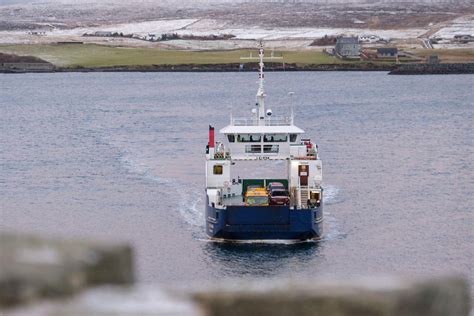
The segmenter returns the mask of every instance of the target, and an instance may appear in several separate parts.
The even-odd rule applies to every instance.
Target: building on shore
[[[377,58],[397,58],[398,56],[398,48],[377,48]]]
[[[361,50],[361,46],[358,37],[344,37],[340,36],[342,37],[338,37],[336,43],[334,51],[336,56],[342,58],[354,59],[358,59],[360,58]]]
[[[474,36],[473,36],[469,34],[458,34],[454,36],[454,41],[461,43],[465,43],[474,42]]]
[[[371,35],[363,34],[365,35],[360,35],[358,38],[360,42],[371,43],[376,43],[380,41],[382,39],[379,36],[375,35]]]
[[[93,36],[104,37],[109,37],[113,36],[113,32],[107,31],[97,31],[93,33]]]
[[[55,70],[55,66],[53,64],[46,62],[3,62],[5,63],[0,63],[0,72],[50,72]]]
[[[437,55],[431,55],[426,57],[426,63],[429,64],[439,64],[440,62],[439,56]]]

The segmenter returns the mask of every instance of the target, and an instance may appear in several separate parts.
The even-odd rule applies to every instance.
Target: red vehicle
[[[271,191],[275,189],[279,189],[286,190],[285,186],[280,182],[270,182],[267,186],[267,190],[270,191]]]
[[[289,205],[290,203],[289,195],[287,190],[286,189],[274,188],[276,189],[272,189],[269,193],[270,198],[269,203],[271,205]]]

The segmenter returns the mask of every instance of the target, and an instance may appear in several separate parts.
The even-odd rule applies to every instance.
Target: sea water
[[[228,124],[230,112],[235,116],[247,116],[255,105],[257,73],[71,73],[0,75],[0,230],[62,237],[125,241],[134,245],[139,281],[166,284],[193,281],[211,281],[229,278],[317,278],[325,276],[354,276],[391,273],[415,275],[435,275],[458,271],[473,280],[473,125],[474,75],[434,76],[390,76],[383,72],[282,72],[266,74],[267,107],[276,115],[288,114],[294,106],[295,124],[318,144],[323,164],[324,203],[324,238],[320,242],[255,244],[227,244],[210,242],[204,233],[204,164],[208,125],[213,124],[217,130]]]

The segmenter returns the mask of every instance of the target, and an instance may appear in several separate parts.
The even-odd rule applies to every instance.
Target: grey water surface
[[[135,246],[139,281],[165,284],[221,280],[225,278],[315,278],[331,276],[353,276],[390,273],[416,275],[435,275],[458,271],[473,280],[473,125],[474,75],[434,76],[389,76],[381,72],[293,72],[289,73],[268,73],[266,78],[267,104],[276,114],[288,114],[290,102],[294,104],[297,125],[318,143],[323,163],[325,194],[325,237],[322,241],[297,244],[224,244],[208,242],[204,233],[204,156],[208,124],[221,128],[228,123],[230,110],[235,116],[249,114],[255,100],[257,73],[76,73],[0,75],[0,231],[22,232],[61,237],[128,241]],[[293,100],[287,95],[294,90]]]

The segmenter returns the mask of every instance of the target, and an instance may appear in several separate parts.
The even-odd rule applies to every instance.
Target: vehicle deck
[[[242,195],[235,195],[237,196],[227,197],[223,199],[223,204],[229,206],[244,206],[245,204]]]
[[[235,195],[237,196],[227,197],[223,198],[223,204],[227,206],[245,206],[245,203],[242,195]],[[290,205],[294,205],[294,200],[292,196],[290,199],[291,200]]]

